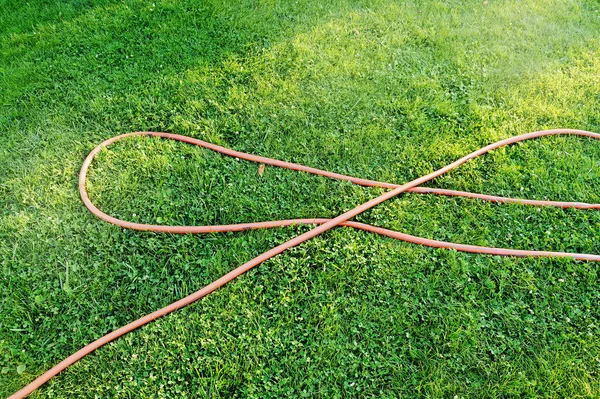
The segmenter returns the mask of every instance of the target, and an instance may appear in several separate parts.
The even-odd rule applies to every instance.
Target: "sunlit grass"
[[[240,150],[362,177],[400,183],[421,176],[495,140],[530,131],[560,127],[600,131],[600,6],[594,1],[370,2],[340,0],[323,5],[308,1],[291,2],[143,1],[3,2],[0,7],[0,285],[4,294],[0,302],[0,395],[11,394],[51,366],[94,339],[194,291],[251,258],[307,229],[303,227],[201,236],[174,236],[121,230],[95,219],[79,202],[76,177],[83,158],[100,141],[123,132],[151,130],[186,134]],[[126,336],[73,366],[36,393],[33,397],[340,397],[600,397],[600,326],[597,264],[551,259],[521,259],[481,256],[424,248],[340,227],[277,257],[193,305]],[[102,210],[128,220],[151,223],[217,224],[301,217],[333,217],[383,192],[269,167],[259,176],[257,165],[164,140],[139,138],[117,143],[99,155],[90,172],[90,195]],[[597,212],[537,208],[407,194],[361,215],[358,220],[427,237],[479,245],[600,253]],[[433,182],[432,186],[526,198],[599,202],[600,143],[577,137],[554,137],[495,151]]]

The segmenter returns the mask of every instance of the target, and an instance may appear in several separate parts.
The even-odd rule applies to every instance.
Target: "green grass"
[[[324,6],[312,1],[137,1],[1,1],[0,11],[0,396],[9,395],[74,351],[102,335],[194,291],[260,253],[308,229],[304,227],[199,236],[141,233],[117,228],[93,218],[78,198],[77,175],[83,159],[95,145],[110,136],[139,129],[185,134],[240,150],[357,176],[399,183],[418,177],[498,139],[545,128],[568,127],[600,132],[600,5],[596,0],[451,2],[333,1]],[[109,398],[149,397],[274,398],[285,397],[600,398],[600,284],[597,264],[565,260],[502,258],[421,247],[339,227],[261,265],[205,299],[126,336],[88,356],[31,396],[38,398],[104,397]],[[90,195],[102,210],[128,220],[153,223],[212,224],[303,217],[333,217],[383,192],[269,167],[260,178],[257,166],[181,144],[146,137],[117,143],[99,155],[90,173]],[[359,216],[358,220],[422,236],[478,245],[600,253],[600,213],[491,204],[478,201],[406,194]],[[498,150],[430,183],[434,186],[526,198],[600,202],[600,143],[576,137],[555,137]]]

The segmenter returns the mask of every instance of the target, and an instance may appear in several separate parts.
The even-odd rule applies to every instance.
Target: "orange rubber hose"
[[[92,150],[83,163],[79,177],[79,188],[81,197],[86,207],[98,218],[121,227],[137,230],[183,234],[220,232],[288,226],[294,224],[317,224],[315,228],[271,249],[233,270],[196,292],[167,306],[128,324],[96,340],[65,359],[13,395],[9,399],[23,398],[65,369],[93,351],[123,335],[156,319],[192,303],[205,296],[261,263],[336,226],[347,226],[417,244],[438,248],[446,248],[475,253],[523,257],[563,257],[587,261],[600,261],[600,255],[528,250],[494,248],[438,241],[410,235],[362,223],[350,221],[355,216],[383,202],[404,192],[428,193],[450,196],[460,196],[502,203],[518,203],[527,205],[585,209],[600,209],[600,204],[591,204],[576,202],[565,202],[516,199],[458,191],[417,187],[428,181],[440,176],[470,160],[497,148],[518,142],[544,136],[568,134],[600,139],[600,134],[580,130],[564,129],[556,129],[529,133],[502,140],[477,150],[438,170],[401,185],[358,178],[264,157],[240,152],[189,137],[175,134],[154,132],[137,132],[116,136],[105,141]],[[203,226],[166,226],[135,223],[117,219],[99,210],[90,200],[86,190],[87,172],[95,156],[106,147],[119,140],[133,136],[152,136],[165,138],[200,146],[222,154],[250,161],[319,175],[341,180],[347,180],[357,185],[387,188],[391,190],[332,219],[297,219],[227,225]]]

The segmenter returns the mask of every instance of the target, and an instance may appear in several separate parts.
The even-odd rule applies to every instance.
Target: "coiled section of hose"
[[[81,197],[86,207],[96,216],[105,221],[124,228],[147,231],[182,234],[209,233],[280,227],[296,224],[318,225],[315,228],[269,250],[235,269],[201,289],[186,297],[126,325],[94,341],[62,361],[13,395],[9,399],[23,398],[65,369],[94,350],[135,329],[198,300],[261,263],[336,226],[346,226],[421,245],[482,254],[524,257],[562,257],[585,261],[600,261],[600,255],[530,250],[495,248],[438,241],[411,235],[349,220],[357,215],[391,198],[408,191],[417,193],[467,197],[500,203],[517,203],[526,205],[584,209],[600,209],[600,204],[517,199],[459,191],[418,187],[424,183],[442,175],[468,161],[497,148],[518,142],[550,135],[574,135],[600,139],[600,134],[580,130],[562,129],[540,131],[512,137],[489,145],[471,153],[438,170],[401,185],[353,177],[233,150],[183,135],[155,132],[137,132],[116,136],[105,141],[92,150],[83,163],[79,177],[79,188]],[[87,174],[94,157],[105,148],[115,142],[132,136],[150,136],[179,141],[198,146],[229,156],[263,164],[310,173],[335,179],[346,180],[358,185],[391,189],[380,196],[362,204],[332,219],[296,219],[224,225],[202,226],[169,226],[134,223],[118,219],[103,212],[91,202],[86,189]]]

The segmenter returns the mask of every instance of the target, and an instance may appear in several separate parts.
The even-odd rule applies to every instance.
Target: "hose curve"
[[[389,199],[407,191],[424,194],[432,194],[473,198],[500,203],[518,203],[526,205],[584,209],[600,209],[600,204],[590,204],[578,202],[547,201],[518,199],[452,190],[418,187],[424,183],[444,174],[468,161],[500,147],[523,141],[545,136],[558,135],[574,135],[600,139],[600,134],[581,130],[565,129],[553,129],[534,132],[508,138],[481,148],[433,172],[401,185],[365,179],[349,176],[233,150],[187,136],[157,132],[134,132],[113,137],[96,146],[86,158],[82,165],[79,177],[79,188],[82,201],[92,214],[105,221],[124,228],[147,231],[182,234],[209,233],[280,227],[296,224],[318,225],[315,228],[271,249],[233,270],[201,289],[167,306],[130,323],[108,334],[89,344],[59,363],[13,395],[9,399],[24,398],[59,373],[85,356],[107,343],[156,319],[192,303],[205,296],[261,263],[336,226],[346,226],[417,244],[438,248],[445,248],[474,253],[508,256],[529,257],[560,257],[586,261],[600,261],[600,255],[545,251],[496,248],[446,242],[418,237],[395,231],[349,220],[359,214]],[[129,222],[111,216],[98,209],[89,198],[86,187],[88,169],[96,155],[106,147],[117,141],[134,136],[151,136],[174,140],[202,147],[229,156],[245,160],[352,182],[358,185],[391,189],[378,197],[364,203],[332,219],[315,218],[311,219],[295,219],[225,225],[201,226],[164,226]]]

